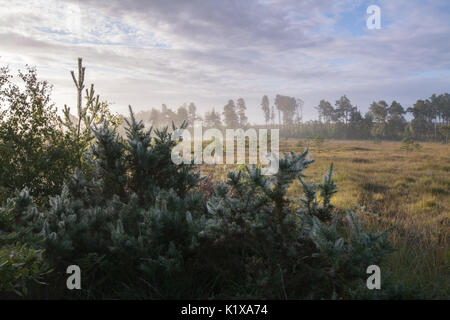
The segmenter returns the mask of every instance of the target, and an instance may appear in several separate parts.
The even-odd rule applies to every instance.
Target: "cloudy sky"
[[[276,93],[298,97],[305,101],[305,119],[317,118],[315,107],[322,98],[333,102],[345,94],[365,112],[373,100],[397,100],[407,107],[419,98],[450,91],[450,1],[446,0],[341,0],[261,0],[257,1],[197,0],[111,0],[107,1],[85,0],[0,0],[0,66],[8,65],[12,70],[23,69],[26,64],[36,66],[40,76],[54,84],[54,101],[60,106],[65,103],[74,106],[76,101],[70,70],[75,70],[77,57],[82,56],[87,67],[86,83],[93,82],[104,99],[113,102],[112,111],[124,113],[129,103],[138,111],[166,104],[173,109],[185,102],[195,102],[201,113],[214,107],[221,110],[228,100],[242,97],[246,100],[250,122],[263,123],[263,117],[259,107],[262,95],[267,94],[272,102]],[[381,30],[369,30],[366,25],[366,9],[371,3],[381,7]]]

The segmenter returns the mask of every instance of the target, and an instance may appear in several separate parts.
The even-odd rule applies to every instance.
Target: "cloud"
[[[107,2],[94,0],[34,1],[25,4],[0,0],[3,10],[0,14],[0,36],[2,40],[0,51],[0,63],[18,67],[26,63],[37,65],[41,75],[55,84],[55,99],[61,104],[72,98],[69,70],[75,69],[76,56],[83,56],[87,69],[88,81],[95,81],[96,86],[105,98],[116,103],[112,109],[126,113],[126,106],[131,103],[139,110],[165,103],[175,108],[186,101],[195,101],[202,112],[213,107],[220,110],[228,99],[242,97],[247,100],[250,122],[263,122],[258,103],[263,95],[288,94],[305,99],[306,117],[315,117],[314,107],[320,99],[327,98],[333,101],[345,93],[365,111],[373,99],[389,99],[397,89],[404,105],[448,86],[450,65],[450,8],[446,1],[375,1],[382,9],[382,30],[367,30],[365,24],[365,10],[372,1],[290,0],[231,1],[165,1],[111,0]]]

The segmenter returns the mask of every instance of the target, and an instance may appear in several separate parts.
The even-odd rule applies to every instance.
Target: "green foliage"
[[[408,152],[421,149],[421,145],[415,142],[410,138],[408,137],[406,137],[402,139],[402,145],[400,148],[400,149],[405,151]]]
[[[442,136],[444,137],[445,141],[445,143],[449,143],[448,142],[450,135],[450,125],[440,125],[439,127],[439,131]]]
[[[179,128],[146,129],[141,121],[137,121],[131,109],[124,137],[117,133],[117,120],[95,94],[93,87],[86,91],[86,106],[81,105],[85,71],[79,58],[78,80],[72,73],[78,92],[78,119],[71,116],[69,107],[64,110],[65,120],[59,119],[49,98],[50,88],[46,82],[38,82],[34,68],[18,75],[25,85],[25,90],[12,82],[8,70],[2,69],[0,76],[0,154],[0,181],[2,201],[17,189],[22,191],[0,205],[0,290],[12,295],[37,296],[41,298],[263,298],[271,299],[300,298],[352,298],[365,279],[366,266],[379,263],[390,250],[385,234],[367,231],[354,212],[343,213],[333,206],[332,197],[337,191],[331,167],[320,184],[307,183],[303,173],[312,163],[307,150],[300,154],[289,153],[280,158],[278,174],[265,177],[258,166],[242,166],[228,173],[226,182],[213,182],[202,179],[193,164],[173,164],[171,152],[179,141],[175,132],[186,129],[188,124],[184,121]],[[74,264],[80,266],[82,273],[82,291],[65,291],[66,267]],[[286,100],[280,96],[276,106],[287,116],[299,107],[293,97]],[[347,98],[341,101],[340,112],[345,121],[353,121],[355,112]],[[287,192],[296,180],[303,186],[303,195],[297,199],[288,198]],[[237,126],[234,102],[230,101],[224,120]],[[317,135],[315,142],[318,148],[323,142],[322,135]],[[44,280],[49,284],[44,291],[42,284]]]
[[[173,141],[167,129],[157,130],[154,138],[150,137],[150,131],[144,131],[142,123],[137,123],[132,114],[126,141],[120,139],[114,129],[105,124],[99,128],[94,128],[95,141],[85,156],[89,169],[84,172],[77,170],[66,182],[60,194],[50,199],[50,208],[44,212],[37,211],[26,194],[18,198],[14,202],[29,204],[23,207],[19,215],[24,217],[22,226],[33,230],[36,236],[42,237],[42,247],[46,249],[48,258],[55,270],[55,279],[63,279],[67,265],[76,264],[81,267],[85,275],[86,288],[81,296],[88,297],[115,297],[115,290],[124,290],[126,285],[145,286],[141,278],[147,279],[146,273],[151,271],[153,276],[159,279],[160,274],[154,272],[167,267],[169,272],[173,267],[173,254],[181,247],[185,252],[192,244],[195,227],[192,223],[192,215],[198,216],[203,208],[201,195],[191,192],[191,188],[199,182],[199,173],[191,173],[191,167],[186,165],[175,166],[170,159],[170,151],[178,141]]]
[[[5,206],[0,208],[0,298],[6,298],[11,297],[15,294],[21,296],[27,295],[29,286],[34,283],[43,284],[42,279],[50,271],[44,257],[44,250],[35,249],[32,245],[22,243],[25,239],[34,244],[37,238],[30,236],[30,229],[22,227],[25,221],[24,215],[32,202],[27,189],[25,189],[12,199],[9,199]]]
[[[219,185],[216,189],[216,195],[207,202],[208,212],[215,218],[209,220],[204,234],[213,243],[211,251],[227,253],[223,256],[216,256],[204,263],[214,266],[214,270],[220,270],[219,279],[231,279],[242,286],[233,286],[227,290],[225,297],[244,298],[316,298],[346,297],[353,284],[362,280],[367,263],[379,263],[382,256],[388,253],[390,249],[384,233],[374,234],[366,231],[354,213],[349,212],[347,222],[339,215],[333,214],[334,208],[331,204],[331,197],[337,190],[332,178],[333,167],[318,187],[322,200],[320,205],[317,200],[316,187],[303,181],[301,172],[312,163],[305,152],[301,154],[287,154],[280,160],[280,170],[278,174],[269,178],[262,176],[259,168],[249,168],[228,174],[227,185]],[[304,196],[299,203],[295,203],[285,197],[289,185],[296,179],[300,179],[303,186]]]
[[[383,100],[371,104],[367,113],[363,116],[357,106],[353,106],[345,95],[335,102],[335,108],[327,100],[321,100],[316,108],[318,112],[319,121],[309,121],[293,127],[286,125],[280,126],[280,136],[295,138],[320,135],[328,139],[365,139],[400,140],[406,131],[416,140],[448,141],[449,135],[445,128],[449,125],[450,117],[450,96],[447,92],[439,95],[433,94],[429,99],[419,100],[411,107],[405,110],[400,103],[393,101],[390,106]],[[412,115],[412,120],[408,122],[404,116],[407,112]]]
[[[47,260],[55,270],[50,283],[55,286],[61,285],[68,265],[77,264],[83,271],[82,290],[71,295],[78,298],[313,298],[347,297],[365,277],[367,264],[378,264],[390,248],[383,235],[367,232],[353,213],[348,213],[348,220],[333,207],[331,199],[337,190],[332,178],[333,166],[317,187],[304,181],[303,171],[314,161],[309,159],[307,150],[300,154],[288,153],[280,159],[279,172],[272,176],[262,176],[260,168],[243,166],[240,170],[228,172],[227,182],[215,183],[214,194],[206,197],[198,192],[199,174],[192,171],[194,166],[185,164],[175,165],[171,160],[171,151],[176,143],[168,129],[158,130],[152,136],[152,129],[145,130],[142,122],[137,122],[132,111],[125,139],[119,138],[115,130],[106,124],[93,130],[96,139],[85,156],[89,169],[76,171],[66,182],[60,194],[51,198],[49,208],[43,212],[37,209],[25,191],[7,203],[14,203],[14,214],[8,216],[16,221],[14,230],[31,230],[34,245],[45,249]],[[304,198],[289,200],[286,193],[292,183],[299,179],[303,186]]]
[[[17,190],[27,187],[40,205],[45,204],[49,195],[57,194],[61,187],[63,180],[74,164],[74,159],[71,152],[73,144],[66,135],[62,135],[56,114],[56,110],[50,99],[51,87],[47,82],[38,80],[36,70],[29,67],[26,72],[19,72],[20,85],[14,80],[8,69],[2,68],[0,73],[0,203]]]
[[[40,284],[44,284],[40,280],[48,271],[43,258],[43,250],[36,250],[27,245],[18,243],[10,245],[3,245],[0,249],[0,299],[3,293],[5,298],[9,296],[5,295],[9,293],[14,293],[20,296],[27,295],[29,283],[33,281]]]

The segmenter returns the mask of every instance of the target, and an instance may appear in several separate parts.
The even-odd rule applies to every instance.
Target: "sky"
[[[248,117],[251,123],[263,123],[264,119],[260,106],[262,96],[267,94],[272,105],[276,94],[293,96],[304,101],[304,120],[317,119],[316,107],[322,98],[333,103],[344,94],[365,113],[374,100],[399,101],[406,109],[419,99],[450,91],[450,0],[340,0],[248,0],[244,1],[210,0],[111,0],[107,1],[87,0],[0,0],[0,66],[8,66],[13,71],[24,69],[26,64],[37,67],[39,77],[54,84],[53,99],[58,107],[76,105],[76,91],[69,72],[77,68],[77,57],[82,57],[86,70],[86,84],[94,83],[101,98],[111,102],[111,111],[126,114],[128,104],[137,112],[165,104],[174,110],[184,103],[194,102],[200,114],[213,108],[221,111],[229,99],[245,98]],[[368,29],[366,23],[368,16],[366,10],[371,5],[379,5],[381,12],[381,29]]]

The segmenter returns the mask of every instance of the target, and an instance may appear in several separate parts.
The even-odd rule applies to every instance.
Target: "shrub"
[[[44,250],[40,249],[36,249],[31,245],[23,243],[24,240],[33,243],[36,239],[30,235],[28,228],[24,228],[20,226],[24,221],[23,213],[27,212],[31,203],[28,191],[25,189],[15,198],[8,201],[6,205],[0,208],[0,298],[6,298],[13,297],[14,294],[21,296],[27,295],[29,285],[34,283],[43,284],[42,280],[45,275],[50,271],[44,257]]]
[[[406,137],[402,139],[402,145],[400,148],[400,149],[405,151],[408,152],[421,149],[421,145],[413,141],[411,138]]]
[[[45,81],[39,81],[35,69],[29,67],[27,72],[19,72],[19,79],[22,85],[17,84],[7,68],[1,68],[0,74],[0,204],[16,191],[28,187],[29,191],[40,205],[45,204],[49,195],[55,195],[60,191],[63,180],[74,165],[74,159],[70,151],[73,144],[65,135],[61,134],[61,129],[56,116],[56,110],[50,100],[51,86]]]

